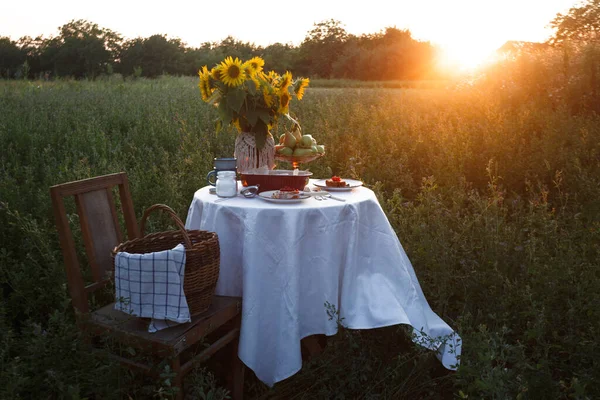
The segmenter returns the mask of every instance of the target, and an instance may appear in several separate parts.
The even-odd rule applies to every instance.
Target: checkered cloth
[[[142,254],[135,254],[124,252],[117,253],[115,257],[115,276],[116,298],[115,309],[139,317],[152,319],[148,328],[149,333],[182,323],[192,321],[183,288],[186,255],[184,246],[180,244],[171,250]]]

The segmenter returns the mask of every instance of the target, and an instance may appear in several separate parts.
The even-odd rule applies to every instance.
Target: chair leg
[[[243,400],[244,388],[244,384],[245,366],[243,362],[239,359],[238,354],[238,349],[239,337],[230,343],[231,361],[231,377],[232,379],[230,383],[231,389],[232,400]]]
[[[179,354],[172,359],[171,364],[172,369],[175,374],[174,383],[174,387],[178,388],[176,399],[179,400],[183,400],[184,396],[183,389],[183,378],[181,370],[180,359]]]

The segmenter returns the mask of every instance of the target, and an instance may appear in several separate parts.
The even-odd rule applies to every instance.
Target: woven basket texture
[[[184,281],[184,291],[191,315],[195,315],[204,312],[210,307],[219,275],[220,257],[220,248],[217,233],[198,230],[186,230],[183,224],[172,209],[165,205],[158,204],[148,208],[145,212],[140,225],[141,234],[144,235],[145,222],[149,214],[155,210],[161,210],[167,212],[178,226],[179,230],[168,231],[153,233],[121,243],[112,251],[113,259],[117,252],[124,252],[140,254],[169,250],[181,243],[185,245],[186,259]]]

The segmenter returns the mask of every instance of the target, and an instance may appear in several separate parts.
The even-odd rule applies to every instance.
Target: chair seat
[[[120,341],[124,342],[135,347],[147,346],[149,344],[156,350],[171,353],[178,354],[222,326],[231,321],[241,312],[241,298],[236,297],[214,296],[210,307],[206,312],[193,316],[191,322],[182,324],[153,333],[147,332],[149,319],[144,319],[129,315],[121,311],[114,309],[114,302],[91,313],[89,319],[85,324],[88,329],[106,331],[110,331],[119,337]]]

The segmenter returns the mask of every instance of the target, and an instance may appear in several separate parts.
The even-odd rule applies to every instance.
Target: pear
[[[296,127],[293,131],[293,134],[296,139],[297,143],[301,143],[300,142],[302,138],[302,135],[300,129]]]
[[[288,147],[283,147],[277,150],[278,155],[279,154],[285,156],[292,156],[294,152],[294,151],[292,148]]]
[[[298,157],[306,156],[311,155],[313,154],[311,149],[310,148],[306,149],[302,148],[296,148],[293,153],[293,156]]]
[[[312,136],[307,134],[308,135],[303,135],[301,138],[301,140],[298,144],[297,143],[298,147],[309,149],[313,146],[313,140]]]
[[[296,146],[297,142],[297,140],[294,135],[290,132],[286,132],[285,135],[283,144],[287,147],[291,148],[292,149]]]

